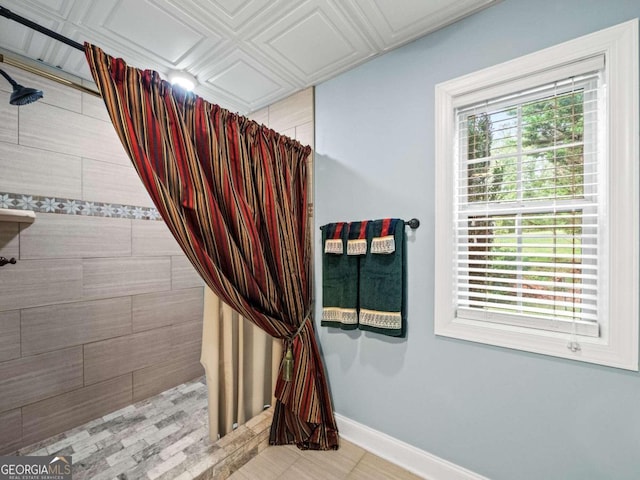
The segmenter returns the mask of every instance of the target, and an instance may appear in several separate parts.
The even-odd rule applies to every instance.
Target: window
[[[436,280],[435,334],[624,368],[638,371],[638,41],[636,20],[436,86],[437,143],[436,148]]]

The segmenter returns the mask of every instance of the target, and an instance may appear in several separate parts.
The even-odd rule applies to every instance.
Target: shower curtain
[[[122,59],[116,59],[87,43],[85,50],[91,71],[118,134],[150,196],[182,249],[210,288],[227,304],[272,336],[283,340],[293,358],[291,379],[279,376],[275,390],[276,402],[270,437],[270,444],[295,444],[304,449],[338,449],[338,436],[325,373],[311,317],[311,235],[306,206],[306,161],[311,149],[256,123],[179,89],[175,90],[155,72],[128,67]]]
[[[201,362],[205,370],[208,391],[209,405],[208,411],[210,440],[214,441],[232,431],[235,426],[242,424],[262,411],[266,405],[274,405],[275,399],[273,393],[278,373],[282,349],[281,343],[244,318],[219,299],[209,288],[205,286]]]

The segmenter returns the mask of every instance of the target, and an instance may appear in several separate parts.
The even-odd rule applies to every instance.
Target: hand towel
[[[345,222],[331,223],[321,227],[322,232],[323,258],[322,264],[323,268],[322,277],[323,307],[321,325],[349,330],[357,328],[358,280],[358,257],[347,255],[346,245],[349,232],[349,224]]]
[[[347,246],[347,255],[356,256],[366,255],[368,243],[367,236],[367,226],[369,222],[365,220],[366,221],[354,222],[349,223],[349,230]]]
[[[360,267],[359,292],[360,298],[359,329],[380,333],[389,336],[402,337],[405,333],[405,311],[404,307],[405,291],[404,246],[404,220],[387,218],[370,222],[367,235],[369,246],[367,254],[361,260]]]

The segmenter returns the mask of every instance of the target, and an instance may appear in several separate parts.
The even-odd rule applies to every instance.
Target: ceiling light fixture
[[[169,80],[172,85],[176,85],[184,89],[184,90],[191,91],[198,83],[195,77],[191,74],[187,72],[175,70],[170,71],[168,76]]]

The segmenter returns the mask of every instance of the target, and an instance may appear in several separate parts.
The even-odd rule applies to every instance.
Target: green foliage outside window
[[[564,200],[578,199],[584,197],[584,95],[581,89],[499,110],[469,115],[466,120],[467,140],[467,202],[471,205],[538,201],[553,200],[559,204]],[[560,310],[578,312],[581,293],[580,267],[582,224],[582,211],[567,208],[562,212],[472,216],[468,218],[470,268],[476,268],[469,283],[480,288],[470,288],[470,302],[491,302],[497,306],[491,310],[514,309],[508,305],[520,305],[526,310],[540,308],[540,302],[527,303],[527,299],[548,300],[554,302],[549,308],[550,315]]]

